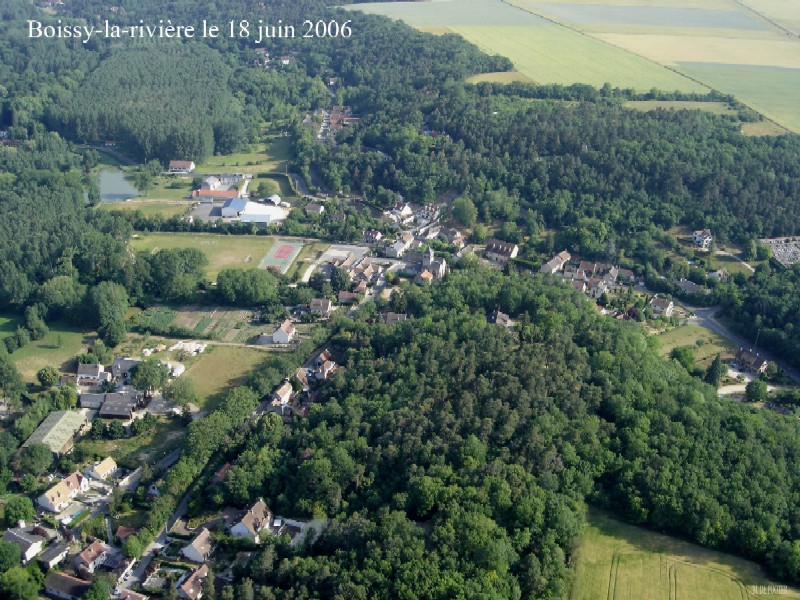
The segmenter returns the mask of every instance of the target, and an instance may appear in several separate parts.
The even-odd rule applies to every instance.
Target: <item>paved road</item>
[[[695,316],[690,318],[690,322],[710,330],[733,341],[740,346],[745,347],[752,347],[752,342],[743,336],[732,331],[727,328],[713,317],[720,310],[719,306],[704,308],[686,307],[694,312]],[[778,366],[786,372],[788,376],[796,382],[800,384],[800,371],[790,366],[783,360],[766,350],[759,348],[759,354],[768,360],[775,362]]]

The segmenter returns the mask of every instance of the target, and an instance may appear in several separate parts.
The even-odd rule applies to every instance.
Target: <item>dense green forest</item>
[[[413,319],[391,327],[378,324],[368,310],[355,321],[341,321],[330,346],[344,367],[324,389],[309,418],[287,427],[268,420],[234,451],[238,456],[221,489],[202,501],[207,505],[244,504],[263,495],[277,512],[333,517],[332,526],[298,557],[280,544],[264,550],[249,574],[257,581],[270,584],[275,598],[476,597],[496,598],[557,597],[564,592],[569,558],[582,528],[582,500],[604,505],[634,522],[676,532],[708,546],[729,550],[767,562],[778,575],[796,580],[799,571],[796,512],[799,490],[797,421],[718,399],[713,388],[689,376],[678,363],[661,360],[638,327],[598,317],[582,297],[538,279],[466,269],[428,290],[407,286],[389,302],[389,309],[407,311]],[[495,308],[508,312],[520,323],[515,333],[487,323],[486,314]]]

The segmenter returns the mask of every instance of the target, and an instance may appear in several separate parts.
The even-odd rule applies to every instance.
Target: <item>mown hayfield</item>
[[[707,82],[713,87],[733,94],[742,101],[782,126],[796,132],[800,131],[800,68],[793,69],[770,67],[692,63],[682,63],[678,68],[689,75]]]
[[[642,528],[624,524],[600,511],[590,510],[588,514],[588,527],[575,554],[575,578],[569,598],[575,600],[745,600],[752,598],[800,598],[799,591],[788,588],[776,589],[776,594],[756,595],[752,592],[767,591],[759,586],[775,585],[757,564],[733,556],[711,550]]]
[[[650,61],[590,37],[556,25],[523,27],[467,26],[450,26],[451,30],[461,35],[488,53],[506,56],[512,60],[517,71],[540,83],[558,83],[562,84],[585,83],[600,87],[607,82],[615,86],[645,90],[655,87],[662,90],[707,91],[703,86]]]
[[[267,143],[256,144],[250,151],[210,157],[196,167],[195,173],[217,173],[224,172],[247,173],[283,172],[287,161],[291,158],[289,137],[275,137]]]
[[[219,271],[225,268],[255,268],[272,247],[274,242],[273,238],[266,236],[239,235],[233,236],[210,234],[153,232],[136,234],[131,241],[131,245],[135,251],[156,251],[162,249],[187,248],[197,248],[203,251],[208,259],[207,273],[209,277],[215,278]]]
[[[719,352],[723,360],[734,358],[737,347],[735,343],[705,328],[689,324],[678,327],[655,336],[659,343],[658,352],[663,356],[668,356],[673,348],[681,346],[692,346],[697,365],[703,368],[707,368]]]
[[[75,356],[83,351],[95,341],[96,335],[78,330],[63,323],[47,323],[50,330],[48,334],[39,340],[31,341],[27,345],[11,354],[11,359],[25,382],[34,382],[36,374],[42,367],[51,366],[64,372],[74,371],[76,365]]]
[[[193,203],[190,201],[183,202],[175,200],[171,201],[165,200],[147,200],[137,199],[124,202],[102,203],[98,205],[98,210],[115,211],[139,211],[145,216],[150,217],[158,215],[167,218],[184,214],[191,207]]]
[[[201,397],[200,408],[206,411],[214,410],[220,403],[224,397],[224,393],[232,387],[245,384],[248,376],[252,372],[269,358],[269,354],[263,350],[251,348],[232,346],[216,346],[212,345],[188,368],[183,376],[188,377],[194,382]]]

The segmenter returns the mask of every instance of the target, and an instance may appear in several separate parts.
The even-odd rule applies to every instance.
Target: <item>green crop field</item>
[[[473,80],[507,82],[524,77],[539,83],[587,83],[598,86],[608,82],[615,86],[647,90],[654,87],[665,90],[706,91],[702,85],[644,58],[541,18],[527,11],[496,0],[461,0],[454,2],[410,2],[367,4],[355,5],[353,9],[384,15],[403,20],[411,25],[427,29],[444,27],[474,43],[487,53],[505,56],[512,60],[518,73],[477,75]]]
[[[776,582],[770,581],[758,565],[740,558],[714,551],[645,529],[624,524],[599,511],[589,510],[588,527],[575,554],[575,578],[569,598],[575,600],[745,600],[752,598],[800,598],[797,590],[777,586]],[[758,593],[768,591],[767,586],[775,586],[776,594]]]
[[[219,271],[225,268],[255,268],[272,247],[274,242],[273,238],[266,236],[225,236],[214,234],[172,233],[154,232],[136,234],[131,241],[132,248],[137,251],[156,251],[160,249],[177,248],[198,248],[206,254],[209,262],[207,269],[208,277],[215,278]]]
[[[795,132],[800,132],[800,69],[738,65],[729,65],[694,63],[682,63],[679,67],[682,71],[707,82],[714,87],[732,93],[739,99],[781,125]]]

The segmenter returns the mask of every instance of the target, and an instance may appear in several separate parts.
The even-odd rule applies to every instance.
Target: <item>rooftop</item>
[[[86,422],[86,418],[83,413],[75,411],[55,411],[49,414],[23,445],[23,448],[35,443],[42,443],[49,447],[52,452],[59,453],[65,445]]]

